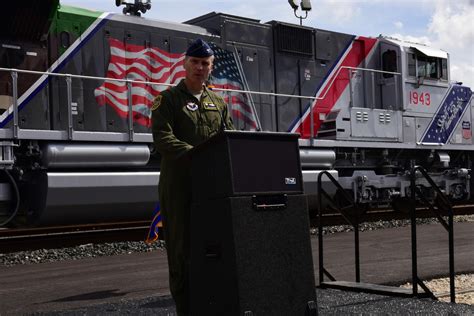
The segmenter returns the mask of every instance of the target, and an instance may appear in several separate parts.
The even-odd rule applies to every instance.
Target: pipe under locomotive
[[[446,52],[421,45],[383,37],[373,38],[356,36],[274,21],[263,23],[257,20],[213,12],[181,24],[93,11],[58,5],[58,0],[40,1],[29,0],[27,6],[11,3],[1,13],[4,24],[0,34],[0,163],[4,171],[0,177],[0,215],[4,225],[51,225],[149,219],[156,203],[160,158],[153,148],[150,130],[150,110],[153,97],[180,79],[182,54],[191,40],[201,36],[216,47],[216,64],[212,83],[229,103],[238,129],[299,133],[305,194],[312,199],[316,193],[317,176],[321,170],[329,170],[357,202],[379,207],[409,197],[409,170],[416,165],[422,165],[452,201],[466,201],[473,198],[472,165],[474,161],[472,130],[474,107],[470,88],[451,82],[449,72],[449,56]],[[420,180],[419,185],[430,195],[428,184]]]

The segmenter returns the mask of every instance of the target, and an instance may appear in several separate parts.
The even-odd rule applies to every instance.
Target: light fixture
[[[298,5],[296,2],[298,1],[296,0],[288,0],[289,3],[293,10],[297,10],[299,6]]]
[[[309,11],[312,9],[310,0],[301,0],[300,5],[297,4],[298,0],[287,0],[294,11],[295,16],[300,19],[300,25],[302,25],[302,20],[306,18],[307,18],[308,12]],[[297,13],[298,8],[305,12],[305,16],[299,15]]]
[[[141,16],[141,13],[146,13],[146,11],[151,9],[151,0],[115,0],[116,6],[126,5],[123,9],[123,14],[135,15],[136,16]]]
[[[310,0],[302,0],[300,6],[301,6],[301,10],[306,11],[311,11],[312,7],[311,9],[311,4]]]

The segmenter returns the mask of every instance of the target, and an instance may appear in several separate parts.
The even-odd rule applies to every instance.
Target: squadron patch
[[[162,95],[158,95],[154,100],[152,106],[151,111],[154,111],[155,110],[160,106],[162,98]]]
[[[212,103],[204,103],[204,109],[207,110],[218,110],[216,105]]]
[[[186,106],[188,110],[192,111],[196,111],[198,109],[198,105],[196,103],[192,102],[188,102]]]

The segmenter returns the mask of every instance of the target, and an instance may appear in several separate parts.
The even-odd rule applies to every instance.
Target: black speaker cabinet
[[[277,193],[292,194],[303,194],[303,186],[298,141],[298,134],[263,132],[224,131],[205,142],[191,151],[192,163],[193,201],[236,196],[246,196],[256,194],[273,194]]]
[[[293,315],[317,315],[314,275],[306,198],[302,195],[282,195],[267,197],[233,197],[208,201],[198,204],[193,204],[191,214],[191,252],[190,257],[191,315]],[[308,305],[313,307],[308,314]]]

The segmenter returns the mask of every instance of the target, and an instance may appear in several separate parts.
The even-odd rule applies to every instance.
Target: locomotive
[[[154,149],[150,129],[151,105],[155,96],[184,77],[183,54],[191,41],[199,37],[209,42],[217,54],[210,84],[229,104],[237,130],[298,133],[305,194],[310,199],[316,195],[317,175],[327,169],[357,202],[379,208],[409,196],[410,170],[415,166],[423,166],[434,181],[451,200],[462,202],[472,200],[474,187],[471,171],[474,160],[472,129],[474,114],[471,89],[450,79],[449,54],[445,51],[384,36],[372,37],[357,36],[276,21],[263,23],[255,19],[214,12],[180,23],[153,20],[137,16],[94,11],[59,4],[59,0],[8,2],[2,12],[0,34],[0,132],[2,173],[0,177],[1,225],[48,225],[149,219],[157,200],[160,158]],[[429,196],[435,196],[427,182],[421,178],[417,184]]]

